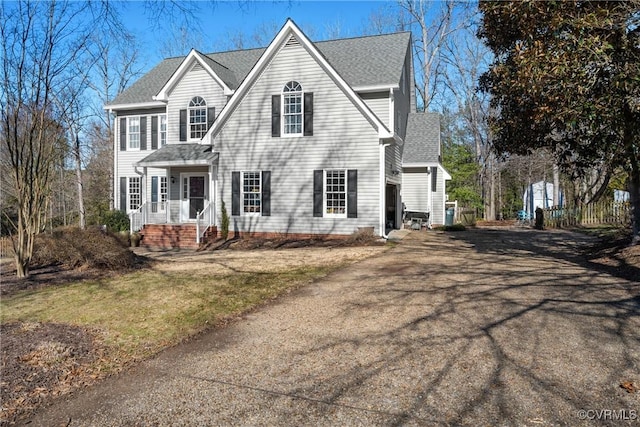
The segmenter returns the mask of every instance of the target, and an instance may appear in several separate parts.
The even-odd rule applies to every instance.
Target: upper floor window
[[[127,121],[127,131],[128,149],[132,150],[136,150],[140,149],[140,117],[129,117]]]
[[[160,115],[159,118],[159,125],[160,145],[162,146],[166,145],[167,139],[167,116],[165,115]]]
[[[200,139],[206,134],[207,128],[207,109],[205,100],[201,97],[197,96],[192,98],[189,104],[188,110],[189,118],[189,135],[191,139]]]
[[[301,135],[303,126],[303,94],[301,85],[295,81],[290,81],[284,86],[283,93],[283,133],[286,135]]]

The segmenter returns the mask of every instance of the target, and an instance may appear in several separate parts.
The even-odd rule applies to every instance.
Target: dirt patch
[[[20,322],[0,325],[0,334],[2,338],[0,374],[0,387],[2,399],[2,412],[0,416],[0,425],[8,425],[42,405],[49,397],[66,394],[75,388],[95,382],[100,376],[91,368],[92,364],[102,353],[100,346],[91,331],[71,325],[40,323],[27,323]]]

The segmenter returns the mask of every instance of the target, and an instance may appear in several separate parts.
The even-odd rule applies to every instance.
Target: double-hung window
[[[141,201],[141,184],[140,177],[130,177],[129,180],[128,196],[129,201],[128,206],[130,211],[136,210],[140,207]]]
[[[162,146],[166,145],[167,139],[167,118],[166,114],[164,115],[160,115],[159,118],[159,132],[160,146]]]
[[[301,85],[295,81],[290,81],[285,86],[283,90],[283,134],[292,136],[295,135],[302,135],[303,117],[303,94]]]
[[[127,120],[127,130],[128,150],[140,150],[140,117],[129,117]]]
[[[232,216],[250,215],[271,216],[271,171],[233,171],[231,183],[232,185]]]
[[[201,97],[197,96],[192,98],[189,104],[188,110],[189,118],[189,137],[192,139],[200,139],[206,134],[207,128],[207,109],[205,100]]]
[[[325,183],[324,212],[326,215],[339,216],[346,216],[346,196],[347,192],[346,187],[346,170],[325,170]]]
[[[313,171],[313,217],[326,217],[357,218],[357,212],[358,172],[354,169],[327,169]]]
[[[255,213],[259,214],[261,211],[261,173],[257,171],[253,171],[251,172],[243,172],[242,175],[243,182],[242,183],[242,187],[243,213]]]

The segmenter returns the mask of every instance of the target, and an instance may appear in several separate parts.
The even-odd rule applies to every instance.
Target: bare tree
[[[488,68],[492,55],[490,51],[475,35],[472,23],[476,21],[477,10],[466,8],[460,18],[471,25],[450,34],[442,43],[441,52],[441,63],[444,70],[440,81],[443,86],[441,90],[443,98],[447,99],[449,104],[454,104],[471,140],[466,142],[473,145],[477,161],[480,166],[478,179],[484,202],[484,218],[488,220],[495,220],[497,215],[496,199],[500,197],[496,185],[501,166],[491,151],[491,144],[490,132],[487,119],[491,113],[488,94],[477,91],[478,81],[481,74]]]
[[[65,86],[70,63],[74,61],[84,42],[82,38],[77,37],[73,20],[81,11],[82,5],[77,5],[21,1],[16,3],[0,3],[0,27],[2,59],[0,100],[2,104],[2,160],[9,165],[17,209],[16,237],[14,247],[17,275],[22,278],[28,275],[36,234],[40,231],[50,189],[50,176],[64,141],[64,133],[60,122],[55,119],[56,108],[54,104],[55,90]]]
[[[414,31],[414,60],[417,67],[415,78],[415,82],[419,105],[419,109],[427,111],[431,108],[434,101],[441,93],[441,82],[443,74],[442,50],[444,45],[451,35],[468,24],[458,13],[458,8],[466,8],[466,5],[460,5],[452,0],[447,0],[440,2],[434,2],[426,0],[399,0],[399,7],[409,15],[410,19],[409,25]]]

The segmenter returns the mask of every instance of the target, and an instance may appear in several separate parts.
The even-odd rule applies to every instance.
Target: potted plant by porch
[[[130,236],[130,243],[132,247],[138,247],[140,246],[140,242],[142,238],[142,237],[139,232],[132,232]]]

